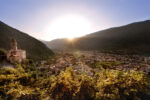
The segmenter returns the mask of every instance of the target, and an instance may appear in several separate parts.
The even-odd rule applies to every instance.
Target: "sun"
[[[74,37],[68,37],[66,38],[70,41],[73,41],[74,39]]]
[[[51,38],[69,38],[67,39],[72,40],[73,38],[82,36],[91,32],[92,30],[90,22],[85,18],[81,16],[77,15],[65,15],[67,16],[63,16],[56,18],[53,20],[51,22],[48,26],[47,30],[46,31],[49,36],[52,36],[50,37],[49,38],[53,37]]]

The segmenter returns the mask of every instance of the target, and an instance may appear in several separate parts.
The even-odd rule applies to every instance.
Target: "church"
[[[7,60],[11,62],[12,63],[19,62],[20,63],[24,61],[25,59],[26,61],[26,51],[24,50],[18,49],[17,43],[18,42],[14,39],[13,38],[10,44],[10,50],[8,50],[7,55]]]

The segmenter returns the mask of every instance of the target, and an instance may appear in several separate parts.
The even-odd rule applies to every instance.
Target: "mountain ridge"
[[[150,47],[147,46],[150,45],[150,20],[146,20],[146,21],[137,22],[133,23],[118,27],[115,27],[99,31],[95,32],[91,34],[89,34],[79,38],[76,38],[74,39],[72,47],[78,50],[94,50],[111,52],[114,51],[122,51],[127,53],[138,54],[150,54]],[[45,43],[50,47],[51,46],[50,44],[49,46],[50,42]],[[54,41],[57,43],[57,42],[59,43],[58,40],[54,40],[53,39],[53,43]],[[69,45],[71,44],[65,44],[70,47]],[[59,44],[55,44],[56,46],[59,45]]]

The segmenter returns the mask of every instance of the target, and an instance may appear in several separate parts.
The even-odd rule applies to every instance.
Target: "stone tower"
[[[11,50],[17,50],[18,49],[16,40],[14,39],[11,40],[11,45],[10,43]]]

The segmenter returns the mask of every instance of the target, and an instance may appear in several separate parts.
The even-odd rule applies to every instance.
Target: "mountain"
[[[72,47],[79,50],[96,50],[104,52],[113,52],[117,53],[140,54],[144,55],[143,54],[147,55],[148,53],[150,56],[150,20],[146,20],[148,21],[137,22],[129,24],[124,26],[111,28],[109,29],[104,30],[89,34],[85,36],[78,38],[74,39],[74,41],[72,41]],[[55,46],[59,46],[62,40],[54,40],[46,43],[50,47],[52,47],[51,43],[55,41]],[[68,44],[70,43],[65,43],[67,44],[64,44],[67,48]],[[61,48],[58,49],[61,50]],[[64,42],[64,39],[63,40]]]
[[[49,48],[53,48],[51,49],[55,51],[60,50],[64,50],[62,51],[66,50],[64,51],[69,50],[73,49],[72,48],[71,44],[68,39],[64,39],[66,38],[62,39],[56,39],[49,42],[45,41],[42,42],[45,43]]]
[[[47,49],[47,46],[38,40],[28,35],[27,34],[20,31],[11,27],[0,21],[0,48],[3,48],[7,50],[10,49],[10,43],[13,37],[14,38],[15,38],[18,44],[18,48],[21,49],[26,50],[27,54],[27,58],[36,59],[43,59],[48,57],[54,54],[53,53],[48,47]]]

